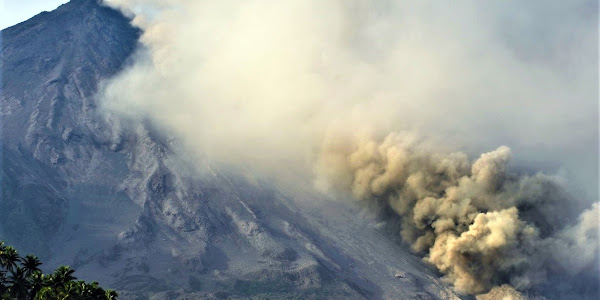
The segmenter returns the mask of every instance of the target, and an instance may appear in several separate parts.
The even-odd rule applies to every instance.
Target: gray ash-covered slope
[[[368,218],[355,218],[356,209],[322,201],[312,201],[310,196],[288,196],[260,180],[251,180],[206,164],[193,163],[179,152],[177,144],[148,123],[121,119],[100,110],[95,94],[100,84],[124,68],[135,49],[140,32],[129,25],[128,19],[96,0],[73,0],[52,12],[40,14],[29,20],[2,31],[0,70],[1,171],[0,238],[26,252],[37,252],[48,261],[48,269],[64,263],[75,267],[80,278],[100,281],[104,285],[118,289],[124,299],[147,299],[247,298],[257,296],[327,299],[448,299],[455,297],[420,260],[379,232]]]
[[[91,203],[97,195],[109,196],[116,205],[136,207],[113,189],[128,172],[124,166],[127,154],[106,150],[110,146],[110,137],[105,134],[107,127],[96,111],[93,96],[100,79],[116,74],[136,46],[139,31],[128,25],[128,20],[116,11],[100,6],[95,1],[75,1],[59,8],[51,13],[44,12],[27,21],[2,31],[1,40],[2,44],[0,65],[1,75],[1,105],[0,109],[2,158],[2,201],[0,205],[5,218],[0,219],[0,229],[3,237],[33,251],[49,251],[49,240],[63,229],[74,207],[71,200],[86,197],[85,201],[77,204],[94,210],[101,209],[102,203]],[[104,162],[121,160],[122,164],[118,165]]]

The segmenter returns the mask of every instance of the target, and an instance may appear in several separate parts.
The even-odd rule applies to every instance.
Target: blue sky
[[[0,0],[0,29],[6,28],[26,20],[43,11],[50,11],[62,4],[68,2],[68,0]]]

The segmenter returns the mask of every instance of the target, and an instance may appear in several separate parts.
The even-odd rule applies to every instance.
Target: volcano
[[[0,87],[1,192],[0,209],[5,217],[0,220],[0,238],[25,253],[37,253],[46,261],[48,270],[62,264],[74,267],[79,278],[99,281],[102,285],[118,290],[122,299],[256,299],[261,296],[270,299],[459,299],[446,284],[438,280],[439,274],[378,225],[377,219],[348,203],[312,200],[320,195],[285,191],[260,178],[250,178],[230,169],[190,159],[177,140],[162,131],[150,120],[132,120],[104,111],[96,96],[103,83],[127,67],[139,46],[140,30],[130,25],[130,19],[98,0],[73,0],[51,12],[44,12],[1,32]],[[357,219],[357,214],[368,215]]]

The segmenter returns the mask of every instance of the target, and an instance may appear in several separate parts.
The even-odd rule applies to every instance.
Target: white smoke
[[[183,141],[193,151],[214,161],[248,168],[254,172],[281,177],[293,172],[309,179],[316,168],[318,186],[349,194],[370,205],[392,209],[403,220],[402,236],[462,292],[477,293],[507,282],[520,289],[534,286],[556,270],[539,267],[573,251],[582,254],[561,269],[576,273],[591,263],[598,251],[584,228],[591,228],[593,212],[585,213],[579,225],[574,225],[577,213],[598,199],[597,4],[593,1],[519,2],[510,0],[495,4],[472,1],[448,4],[425,1],[298,1],[106,0],[134,17],[133,23],[145,30],[133,66],[106,84],[102,94],[105,108],[134,117],[150,118]],[[510,171],[510,151],[506,146],[488,153],[473,162],[462,152],[477,153],[503,144],[510,145],[516,154]],[[518,175],[526,171],[540,168],[552,175]],[[373,138],[400,130],[409,133],[391,134],[383,139]]]

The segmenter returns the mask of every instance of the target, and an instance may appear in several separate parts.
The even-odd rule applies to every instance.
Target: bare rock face
[[[96,280],[120,291],[123,299],[240,299],[263,296],[273,299],[292,296],[303,299],[454,299],[456,295],[436,279],[436,274],[401,246],[389,239],[366,219],[357,219],[355,208],[290,197],[267,182],[250,182],[234,172],[206,164],[200,165],[189,160],[175,141],[157,130],[151,122],[128,120],[101,110],[95,95],[102,82],[124,69],[138,44],[139,30],[129,25],[130,20],[96,0],[73,0],[52,12],[45,12],[1,32],[0,87],[0,186],[0,209],[7,218],[0,219],[0,238],[26,252],[38,252],[47,262],[48,270],[64,263],[73,266],[79,278]]]

